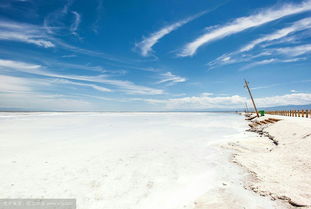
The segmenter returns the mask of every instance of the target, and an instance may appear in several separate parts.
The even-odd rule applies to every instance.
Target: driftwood
[[[277,122],[281,120],[282,119],[269,118],[267,119]]]
[[[251,120],[257,117],[258,116],[251,116],[253,117],[249,117],[244,120]]]
[[[255,121],[248,125],[252,128],[255,128],[257,126],[264,125],[277,122],[281,120],[282,119],[269,118],[267,119],[266,119],[262,121]]]

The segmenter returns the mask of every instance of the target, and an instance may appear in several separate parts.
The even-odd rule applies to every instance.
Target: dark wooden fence
[[[267,111],[266,114],[277,115],[287,116],[294,117],[302,117],[311,118],[311,110],[290,110],[288,111]]]

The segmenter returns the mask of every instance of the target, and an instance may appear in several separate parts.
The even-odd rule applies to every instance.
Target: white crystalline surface
[[[193,203],[198,197],[220,185],[223,180],[233,175],[237,168],[228,161],[229,153],[219,148],[218,144],[226,141],[242,139],[245,135],[245,122],[242,117],[235,114],[221,113],[164,113],[0,113],[0,190],[1,198],[77,198],[78,209],[170,209],[193,208]]]

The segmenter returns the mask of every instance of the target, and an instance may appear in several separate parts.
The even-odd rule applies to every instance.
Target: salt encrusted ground
[[[269,197],[262,197],[254,192],[244,189],[244,180],[250,176],[247,170],[232,163],[232,150],[220,148],[220,144],[248,140],[269,143],[268,140],[259,140],[256,133],[244,132],[247,125],[243,117],[236,114],[206,113],[0,113],[0,190],[1,198],[77,198],[78,209],[162,209],[245,208],[249,209],[270,208],[284,208],[276,201],[271,201]],[[240,160],[244,154],[252,157],[251,152],[240,152]]]
[[[307,208],[311,208],[311,118],[298,118],[282,116],[274,116],[268,115],[259,119],[260,121],[270,117],[277,118],[282,120],[276,123],[268,125],[259,126],[254,130],[263,136],[255,140],[252,139],[244,140],[234,143],[230,143],[231,148],[235,150],[234,161],[250,172],[251,176],[246,183],[246,188],[252,190],[260,195],[269,197],[273,200],[285,202],[288,208],[302,207]],[[267,135],[275,141],[277,141],[277,145],[267,137],[264,136]]]

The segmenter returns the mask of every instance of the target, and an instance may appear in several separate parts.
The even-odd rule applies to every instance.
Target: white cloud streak
[[[0,59],[0,67],[6,67],[16,69],[28,70],[32,70],[41,68],[41,65],[28,64],[28,63],[14,61],[12,60],[6,60]]]
[[[79,81],[83,81],[96,83],[100,83],[113,86],[117,88],[120,91],[130,94],[152,95],[163,94],[164,92],[163,90],[137,85],[129,81],[108,79],[106,75],[91,76],[71,75],[61,74],[48,71],[43,69],[44,67],[39,65],[35,65],[27,63],[10,60],[0,60],[0,66],[4,69],[12,69],[16,71],[38,75],[43,76],[56,78],[60,78]]]
[[[303,19],[298,21],[294,23],[289,27],[284,28],[277,31],[271,34],[265,36],[261,38],[255,40],[248,44],[242,48],[241,48],[239,52],[244,52],[248,51],[252,49],[256,46],[264,42],[277,40],[285,37],[292,33],[308,29],[309,28],[311,28],[311,18],[305,18]]]
[[[50,41],[48,36],[44,33],[44,30],[40,27],[34,25],[17,23],[13,22],[5,21],[0,21],[0,40],[13,41],[21,42],[26,43],[33,44],[40,47],[48,48],[55,47],[55,45]]]
[[[186,45],[178,55],[182,57],[190,56],[194,55],[199,48],[204,45],[213,41],[218,40],[223,38],[243,31],[252,28],[257,27],[262,25],[279,19],[287,16],[296,14],[304,12],[311,10],[311,0],[307,0],[300,4],[286,4],[280,7],[276,8],[276,7],[268,9],[263,10],[259,13],[244,17],[238,18],[224,25],[206,33]]]
[[[71,85],[84,86],[89,87],[102,92],[112,92],[112,90],[104,87],[92,84],[86,83],[76,82],[64,79],[58,79],[51,82],[59,84],[66,84],[64,85],[68,84]]]
[[[50,34],[62,33],[62,34],[68,31],[68,28],[72,33],[71,28],[77,19],[79,14],[74,12],[74,11],[69,10],[74,1],[72,0],[67,0],[62,8],[55,11],[46,16],[44,20],[44,27],[46,31]],[[71,11],[74,17],[74,22],[68,27],[65,23],[66,18],[68,18]]]
[[[286,43],[290,43],[292,44],[298,41],[298,37],[291,36],[291,35],[301,31],[307,30],[311,28],[311,18],[305,18],[298,21],[294,22],[291,26],[278,30],[273,33],[269,34],[250,42],[240,49],[236,51],[229,53],[223,55],[212,61],[208,63],[211,69],[217,66],[242,62],[248,62],[257,58],[262,57],[270,57],[273,55],[284,55],[293,57],[308,53],[310,50],[308,45],[303,45],[290,47],[280,48],[276,48],[264,49],[267,47],[275,44]],[[253,55],[247,52],[252,51],[257,45],[261,46],[260,52]],[[281,62],[289,62],[287,59],[283,60],[279,59],[271,58],[269,59]],[[256,62],[248,65],[252,65],[257,63],[261,65],[261,62]],[[305,38],[305,35],[304,35],[299,38]],[[305,59],[300,59],[298,62]]]
[[[286,59],[278,59],[274,58],[262,60],[253,62],[242,67],[240,70],[241,71],[252,68],[257,66],[269,64],[274,63],[289,63],[301,61],[305,60],[307,58],[301,57],[303,58]]]
[[[304,44],[306,45],[302,45],[290,47],[279,48],[275,49],[276,52],[287,56],[293,56],[291,57],[299,56],[305,54],[311,53],[311,44]]]
[[[155,32],[150,34],[148,37],[144,38],[143,39],[142,41],[136,44],[136,47],[139,49],[142,56],[147,56],[151,53],[152,49],[152,48],[160,39],[184,25],[197,18],[205,13],[206,12],[202,12],[198,14],[197,14],[179,21],[172,24],[164,27],[158,31]]]
[[[63,85],[71,85],[89,87],[98,91],[105,92],[111,92],[113,91],[109,89],[98,85],[88,83],[78,82],[68,80],[64,79],[46,79],[26,78],[18,77],[14,76],[2,75],[0,73],[0,82],[1,80],[0,92],[21,92],[25,93],[27,91],[29,92],[34,90],[35,89],[41,89],[46,86],[50,86],[49,87],[62,84]],[[27,68],[23,68],[26,69],[27,71]]]
[[[166,83],[168,85],[172,85],[176,83],[186,82],[184,81],[188,80],[186,78],[175,75],[170,72],[165,73],[161,74],[162,78],[158,83]]]
[[[45,22],[45,26],[40,26],[17,22],[0,20],[0,41],[12,41],[19,42],[36,45],[36,46],[46,48],[51,48],[60,47],[64,50],[70,51],[76,54],[77,53],[89,56],[94,56],[102,58],[114,63],[118,63],[125,64],[127,67],[136,61],[124,58],[118,58],[102,52],[80,48],[69,44],[59,39],[52,36],[56,31],[62,27],[51,26]]]
[[[272,59],[268,59],[259,61],[253,62],[252,63],[247,65],[242,68],[241,69],[241,70],[245,70],[256,66],[269,64],[272,63],[276,62],[278,60],[273,58]]]
[[[75,11],[72,11],[72,13],[74,16],[74,22],[71,24],[70,29],[71,33],[75,35],[77,35],[77,34],[76,30],[77,31],[81,21],[81,17],[79,13]]]

